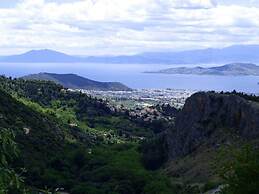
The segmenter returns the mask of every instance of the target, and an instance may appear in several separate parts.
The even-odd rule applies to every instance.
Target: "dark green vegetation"
[[[234,90],[235,91],[229,92],[225,92],[227,93],[221,92],[221,94],[226,94],[230,95],[233,94],[241,97],[249,101],[255,102],[259,102],[259,97],[255,95],[245,94],[247,93],[238,92]]]
[[[223,162],[221,167],[219,171],[221,176],[225,181],[226,185],[224,188],[222,193],[231,194],[242,194],[246,193],[253,194],[257,194],[259,186],[259,151],[250,145],[245,145],[238,149],[234,148],[230,148],[222,151],[222,152],[219,158]],[[228,158],[228,162],[223,158]]]
[[[53,81],[58,84],[60,84],[65,87],[67,88],[76,89],[97,90],[101,90],[106,91],[106,90],[117,91],[130,91],[131,89],[124,85],[120,83],[116,82],[100,82],[91,80],[74,74],[64,74],[44,73],[40,73],[38,74],[34,74],[22,77],[23,79],[30,80],[36,80]]]
[[[167,106],[156,107],[162,119],[158,120],[151,113],[147,113],[144,117],[132,116],[131,112],[113,108],[108,102],[96,99],[79,92],[70,92],[61,86],[49,81],[25,80],[0,77],[0,125],[1,129],[0,138],[0,179],[1,193],[31,193],[63,191],[75,194],[179,194],[200,193],[217,188],[220,184],[224,187],[223,192],[230,194],[250,194],[257,193],[259,167],[257,149],[259,132],[258,131],[258,97],[235,93],[231,94],[199,93],[192,96],[186,103],[185,107],[179,112]],[[251,143],[251,148],[237,149],[246,143]],[[217,159],[221,149],[226,153],[221,159]]]
[[[16,168],[9,163],[12,163],[18,156],[18,152],[16,143],[14,141],[14,134],[9,130],[4,129],[0,129],[0,193],[15,192],[19,192],[26,191],[22,187],[22,177],[18,174],[17,173],[18,169],[14,169]],[[19,172],[22,172],[21,168]]]
[[[17,147],[20,151],[19,156],[15,160],[10,161],[12,165],[20,169],[24,167],[27,171],[16,170],[15,173],[20,173],[24,178],[24,184],[27,190],[26,192],[32,193],[43,189],[47,191],[64,190],[68,192],[76,194],[87,193],[137,194],[142,193],[152,194],[161,193],[172,193],[173,191],[170,181],[162,172],[158,171],[153,172],[146,169],[142,162],[142,157],[138,147],[140,137],[151,137],[155,134],[151,129],[147,128],[144,129],[141,125],[132,121],[125,115],[117,112],[109,107],[107,103],[100,100],[94,99],[84,94],[77,92],[69,92],[62,87],[51,82],[41,81],[27,81],[18,79],[14,80],[1,77],[0,106],[0,126],[8,130],[12,129],[16,136]],[[13,190],[7,188],[9,193],[13,193]]]

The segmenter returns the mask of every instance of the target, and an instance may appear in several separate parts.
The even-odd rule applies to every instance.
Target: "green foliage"
[[[146,168],[151,170],[155,170],[159,168],[167,161],[168,157],[168,149],[166,144],[165,135],[161,135],[151,139],[149,139],[145,141],[141,144],[140,150],[141,150],[143,156],[142,157],[143,162]]]
[[[138,148],[139,141],[131,141],[137,136],[151,137],[153,132],[147,128],[143,128],[137,123],[131,120],[124,115],[112,112],[106,102],[92,98],[79,92],[72,92],[65,90],[60,86],[50,82],[15,80],[0,77],[0,114],[0,126],[14,129],[16,136],[17,145],[21,151],[20,157],[15,161],[20,165],[24,165],[26,169],[25,178],[25,184],[34,189],[45,188],[45,193],[53,193],[59,188],[64,188],[66,192],[78,194],[84,193],[127,194],[142,194],[149,193],[154,194],[160,191],[165,194],[172,190],[170,183],[166,176],[161,175],[159,171],[148,171],[143,165],[141,155]]]
[[[217,188],[220,184],[220,182],[218,181],[213,181],[209,180],[202,188],[202,189],[204,192]]]
[[[145,186],[144,191],[143,193],[146,194],[172,194],[174,193],[171,187],[170,182],[164,179],[159,180],[158,178],[158,180],[154,180],[150,182]]]
[[[21,189],[21,185],[23,181],[22,177],[16,173],[14,169],[10,166],[10,164],[18,155],[17,146],[15,142],[14,141],[14,134],[9,130],[4,129],[0,129],[0,193],[2,194],[11,193],[11,191],[17,191]]]
[[[151,172],[146,170],[141,163],[141,156],[138,152],[136,146],[132,144],[118,144],[116,145],[96,146],[90,151],[77,146],[72,149],[68,147],[66,148],[65,155],[58,154],[54,157],[49,159],[47,166],[41,167],[38,169],[28,169],[29,173],[38,174],[33,177],[28,177],[29,180],[33,179],[34,185],[36,180],[40,181],[38,187],[42,188],[46,187],[53,191],[57,188],[64,188],[72,193],[101,193],[114,194],[112,193],[122,194],[157,193],[159,190],[166,194],[173,190],[168,179],[163,175],[158,172]]]
[[[252,146],[247,145],[239,149],[232,148],[224,151],[222,157],[224,157],[224,162],[220,170],[220,175],[225,181],[226,185],[224,188],[222,193],[231,194],[257,194],[259,186],[259,153],[258,149],[253,148]]]
[[[226,92],[224,93],[222,90],[221,94],[227,94],[230,95],[230,94],[239,96],[245,99],[250,101],[259,102],[259,98],[258,95],[244,93],[242,92],[238,92],[235,90],[231,91],[233,92]]]
[[[71,191],[71,193],[76,194],[104,194],[104,192],[100,189],[98,189],[92,186],[86,185],[88,184],[82,184],[75,186]]]
[[[14,79],[4,77],[0,77],[0,87],[20,101],[34,110],[58,118],[63,124],[76,124],[85,129],[94,128],[102,130],[113,130],[118,134],[122,134],[128,136],[137,136],[150,137],[154,134],[151,129],[155,124],[144,126],[141,122],[139,123],[132,121],[124,115],[112,111],[106,102],[100,99],[93,98],[80,92],[72,92],[65,89],[61,86],[54,83],[55,82],[30,80]]]
[[[167,191],[171,189],[170,185],[165,177],[154,172],[150,172],[143,168],[141,161],[141,155],[137,152],[137,148],[135,146],[122,144],[123,145],[116,145],[109,147],[98,148],[95,150],[93,150],[93,154],[91,157],[90,163],[96,165],[93,171],[86,173],[89,175],[87,177],[81,176],[87,179],[91,182],[99,182],[105,185],[106,192],[115,193],[142,193],[154,191],[154,192],[163,189]],[[147,186],[152,183],[152,188]],[[155,184],[163,182],[166,184]],[[96,157],[98,160],[97,162]]]

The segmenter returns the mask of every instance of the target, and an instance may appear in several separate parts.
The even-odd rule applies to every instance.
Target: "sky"
[[[128,55],[146,52],[152,52],[175,51],[206,48],[219,48],[237,44],[259,44],[259,0],[0,0],[0,55],[7,55],[21,53],[34,49],[52,49],[74,55]]]

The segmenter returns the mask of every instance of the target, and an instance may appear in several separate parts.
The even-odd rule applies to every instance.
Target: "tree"
[[[12,131],[11,130],[1,129],[0,127],[0,194],[4,194],[9,193],[12,191],[21,189],[21,184],[23,181],[20,175],[18,175],[15,171],[10,165],[11,161],[16,158],[18,154],[16,142],[15,144],[14,139],[14,135]]]
[[[225,161],[220,170],[220,175],[225,181],[226,185],[221,193],[232,194],[258,194],[259,182],[259,151],[252,147],[247,145],[239,149],[230,149],[227,153],[223,154],[225,158],[228,158],[226,162]]]

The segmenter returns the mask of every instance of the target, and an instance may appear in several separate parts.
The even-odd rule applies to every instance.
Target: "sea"
[[[113,82],[120,82],[134,89],[165,89],[169,88],[174,89],[182,89],[189,90],[208,91],[212,90],[219,91],[231,91],[235,90],[241,92],[256,94],[259,95],[259,76],[227,76],[205,75],[184,75],[162,74],[157,74],[143,73],[146,71],[155,71],[172,67],[186,66],[190,67],[193,66],[197,66],[197,64],[192,65],[175,65],[153,64],[117,64],[75,63],[74,64],[68,63],[0,63],[0,74],[2,75],[14,77],[19,77],[31,74],[43,72],[54,73],[72,73],[91,79],[98,81]],[[200,66],[218,66],[223,64],[198,64]]]

